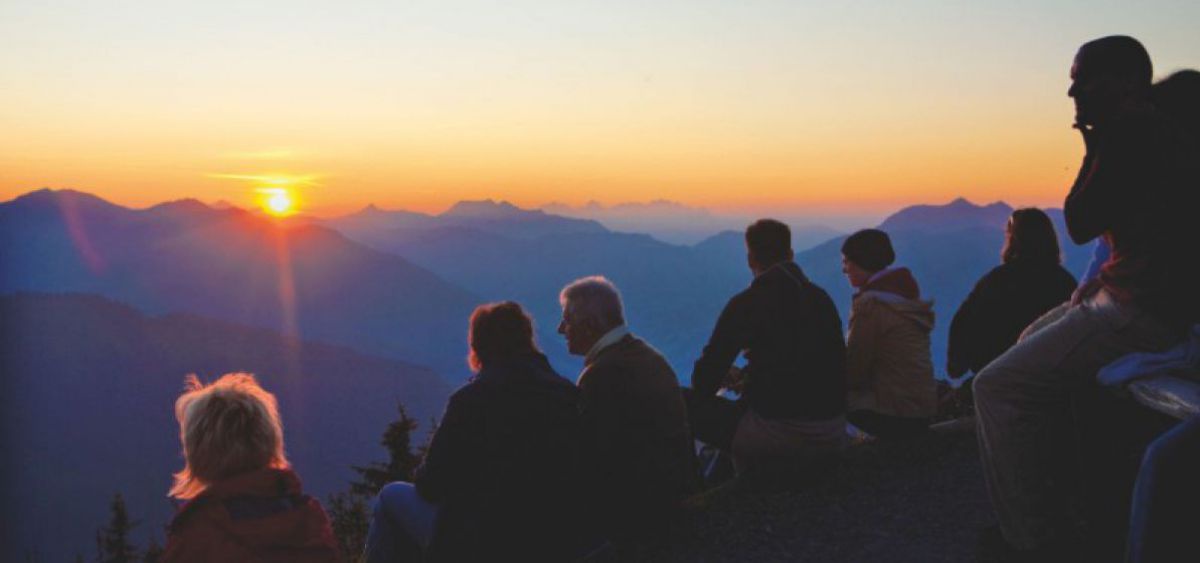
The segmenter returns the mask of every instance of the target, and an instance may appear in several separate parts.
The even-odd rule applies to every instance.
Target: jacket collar
[[[211,500],[222,500],[227,498],[243,496],[271,497],[301,494],[301,483],[297,474],[291,468],[265,468],[240,474],[211,484],[198,495],[181,506],[173,521],[178,522],[187,514],[194,511]]]
[[[785,260],[776,263],[757,275],[751,283],[752,286],[768,278],[778,276],[786,276],[799,284],[808,283],[809,281],[803,271],[794,260]]]
[[[868,292],[874,292],[889,293],[910,300],[917,300],[920,296],[919,287],[910,270],[902,267],[886,269],[876,273],[868,281],[854,296],[857,297]]]
[[[631,333],[626,325],[620,325],[610,330],[597,341],[586,354],[584,361],[585,365],[590,365],[603,350],[619,342]]]

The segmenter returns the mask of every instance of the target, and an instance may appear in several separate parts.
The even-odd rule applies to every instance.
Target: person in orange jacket
[[[176,416],[180,423],[185,466],[177,475],[169,496],[186,501],[170,523],[162,562],[234,561],[319,563],[339,561],[339,552],[328,518],[318,500],[302,493],[300,480],[285,458],[282,428],[275,397],[261,387],[251,374],[235,373],[226,375],[206,386],[193,376],[187,377],[187,390],[176,402]]]

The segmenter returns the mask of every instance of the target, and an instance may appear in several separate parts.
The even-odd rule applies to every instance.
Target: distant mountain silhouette
[[[17,542],[0,547],[0,560],[18,560],[29,549],[37,548],[45,561],[65,561],[77,554],[93,554],[95,529],[107,520],[108,500],[118,491],[124,495],[132,515],[142,521],[136,532],[139,545],[151,534],[163,541],[162,528],[173,511],[165,496],[173,474],[182,464],[173,407],[186,373],[197,373],[205,382],[231,371],[253,372],[279,398],[289,456],[312,493],[322,495],[341,489],[354,475],[348,466],[386,458],[378,438],[395,415],[398,399],[427,430],[430,417],[438,415],[451,389],[431,370],[410,364],[363,355],[346,348],[287,339],[274,332],[186,315],[149,318],[132,308],[98,296],[30,294],[0,297],[0,417],[0,448],[9,461],[2,481],[3,515],[8,534]]]
[[[215,210],[191,199],[140,210],[127,209],[82,192],[41,190],[0,205],[0,293],[24,290],[97,293],[128,303],[150,313],[187,312],[283,331],[295,330],[303,338],[350,346],[365,352],[422,363],[458,380],[465,376],[465,332],[467,317],[480,298],[399,257],[369,249],[329,229],[309,224],[292,226],[236,209]]]
[[[645,233],[665,242],[692,246],[731,229],[739,233],[754,219],[743,217],[715,214],[706,208],[690,206],[667,200],[655,200],[646,203],[630,202],[606,206],[593,201],[577,208],[561,203],[548,204],[541,207],[545,212],[572,217],[592,219],[615,231],[630,233]],[[842,233],[827,226],[802,224],[792,221],[793,244],[796,249],[804,250]]]
[[[400,210],[383,210],[373,205],[352,214],[320,222],[344,233],[350,237],[363,242],[394,239],[405,236],[421,236],[430,229],[465,228],[497,234],[512,238],[528,239],[551,235],[606,232],[605,228],[595,221],[576,219],[548,214],[540,210],[524,210],[504,201],[487,200],[460,201],[440,215],[430,215]]]
[[[1002,201],[983,206],[976,205],[961,197],[943,205],[917,205],[904,208],[885,219],[878,228],[889,232],[911,230],[948,232],[963,229],[982,228],[1003,229],[1013,209]]]

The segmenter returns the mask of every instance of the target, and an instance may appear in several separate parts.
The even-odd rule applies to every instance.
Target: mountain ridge
[[[344,347],[298,340],[273,331],[190,314],[147,315],[128,305],[98,295],[24,292],[0,297],[0,328],[6,336],[0,343],[0,449],[21,463],[10,466],[0,487],[5,502],[1,512],[14,542],[0,548],[0,558],[17,557],[21,547],[37,547],[48,560],[66,560],[76,553],[91,553],[93,530],[107,520],[107,499],[121,491],[133,517],[143,522],[135,529],[140,546],[152,535],[162,542],[162,529],[174,510],[165,496],[173,473],[182,467],[173,403],[183,389],[183,376],[193,372],[208,382],[227,372],[251,372],[279,401],[289,458],[303,478],[308,492],[321,497],[343,488],[355,475],[348,466],[384,458],[377,439],[396,415],[396,401],[401,401],[426,432],[430,418],[439,415],[451,387],[428,368],[368,355]]]

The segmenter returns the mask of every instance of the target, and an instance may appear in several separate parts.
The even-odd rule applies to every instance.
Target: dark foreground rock
[[[608,550],[592,559],[599,561],[711,561],[913,562],[960,562],[976,560],[976,542],[979,530],[994,521],[984,487],[974,432],[969,423],[899,444],[871,444],[852,447],[842,457],[819,470],[793,473],[783,484],[777,480],[740,480],[705,494],[661,543]]]

